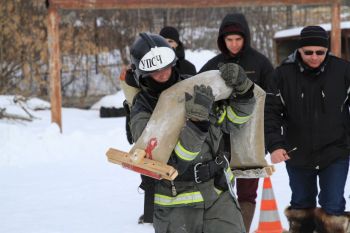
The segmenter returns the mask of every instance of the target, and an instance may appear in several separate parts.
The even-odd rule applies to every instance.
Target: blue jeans
[[[319,204],[325,212],[331,215],[343,215],[345,210],[345,203],[344,192],[349,166],[349,157],[346,159],[338,159],[325,168],[320,170],[313,170],[289,166],[288,163],[286,166],[289,177],[291,192],[292,190],[291,208],[297,209],[316,208],[316,200],[317,194],[319,199]],[[317,177],[319,178],[320,193],[318,195]]]

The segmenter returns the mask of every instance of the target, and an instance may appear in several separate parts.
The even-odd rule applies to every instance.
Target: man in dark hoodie
[[[203,66],[199,72],[200,73],[205,71],[218,69],[218,65],[221,63],[235,63],[240,65],[245,71],[249,79],[251,80],[265,90],[266,90],[268,76],[273,72],[273,67],[270,61],[263,55],[250,46],[250,32],[248,24],[244,15],[236,13],[238,14],[229,14],[224,17],[221,24],[217,41],[218,47],[221,53],[210,60]],[[254,214],[256,202],[258,183],[258,178],[254,178],[250,179],[237,179],[237,193],[242,212],[244,223],[248,233]],[[225,150],[230,151],[230,144],[225,145]],[[225,136],[229,138],[229,133]],[[229,142],[231,140],[225,140]]]
[[[176,67],[181,75],[182,74],[194,75],[197,73],[195,67],[192,63],[185,59],[185,53],[183,43],[181,42],[179,38],[179,34],[176,28],[170,26],[166,26],[161,29],[161,30],[159,34],[166,39],[169,44],[174,50],[177,57]]]

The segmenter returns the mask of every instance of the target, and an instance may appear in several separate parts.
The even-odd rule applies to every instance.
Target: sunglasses
[[[317,51],[309,50],[303,50],[304,55],[310,56],[314,54],[314,53],[319,56],[325,55],[326,51],[324,50],[315,50]]]

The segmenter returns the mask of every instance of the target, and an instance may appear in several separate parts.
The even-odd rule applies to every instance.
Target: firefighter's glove
[[[246,75],[245,72],[242,67],[234,63],[229,63],[225,64],[221,64],[219,65],[219,69],[221,73],[221,77],[225,80],[226,85],[233,88],[233,95],[240,95],[244,94],[252,87],[253,83]]]
[[[208,121],[209,117],[209,112],[211,111],[212,105],[214,101],[214,96],[211,87],[202,85],[201,86],[195,85],[194,87],[194,91],[193,96],[186,92],[185,94],[186,100],[185,104],[186,118],[195,121]]]

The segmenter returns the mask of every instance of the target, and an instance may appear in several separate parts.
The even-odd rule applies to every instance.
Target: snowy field
[[[37,119],[31,122],[0,120],[0,233],[114,233],[119,232],[142,233],[154,233],[152,225],[148,224],[138,225],[137,220],[143,210],[143,196],[138,187],[140,180],[139,175],[107,161],[105,152],[111,147],[126,151],[130,149],[125,134],[125,118],[100,118],[98,110],[83,110],[68,108],[62,108],[62,115],[63,133],[59,133],[59,128],[51,122],[50,109],[32,112]],[[289,204],[290,194],[287,175],[284,164],[277,164],[275,173],[271,178],[283,228],[288,228],[286,219],[283,214],[283,209]],[[251,231],[256,230],[258,226],[262,180],[261,178],[258,193],[257,207]],[[198,60],[197,70],[205,63],[200,58],[200,53],[191,53],[188,58],[192,61]],[[347,210],[350,210],[350,187],[349,176],[345,194],[347,202]],[[115,98],[117,104],[123,100]]]

